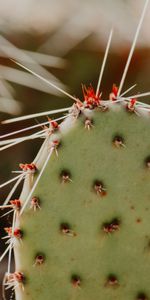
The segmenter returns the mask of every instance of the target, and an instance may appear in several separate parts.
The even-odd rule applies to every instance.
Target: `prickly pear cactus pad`
[[[16,247],[16,269],[23,273],[24,279],[24,290],[20,290],[22,300],[39,299],[73,300],[117,299],[121,300],[132,299],[147,299],[150,295],[150,238],[149,223],[150,201],[150,171],[149,167],[150,141],[150,119],[139,117],[135,114],[127,111],[118,105],[117,110],[99,111],[94,111],[89,119],[83,116],[79,117],[73,129],[67,134],[60,133],[60,145],[57,156],[54,151],[32,196],[29,204],[25,209],[19,220],[22,234],[21,242]],[[36,200],[39,205],[35,210],[32,203]]]
[[[139,33],[149,1],[146,0],[119,86],[114,85],[108,99],[103,100],[101,90],[101,82],[113,33],[112,29],[109,36],[96,90],[91,86],[82,86],[83,94],[83,99],[78,99],[25,66],[20,61],[15,63],[36,77],[71,99],[73,103],[70,107],[21,117],[3,121],[7,123],[60,113],[67,113],[56,119],[49,119],[45,122],[38,124],[1,136],[0,138],[9,137],[8,139],[0,141],[0,151],[4,150],[24,141],[39,138],[45,139],[33,162],[19,164],[20,169],[15,177],[0,185],[0,189],[10,183],[15,182],[3,204],[0,208],[8,210],[4,215],[12,213],[12,226],[5,228],[6,249],[0,258],[0,262],[8,253],[8,264],[3,283],[3,298],[6,300],[7,290],[15,291],[15,300],[144,300],[150,300],[150,155],[150,105],[139,101],[139,97],[150,96],[149,92],[130,96],[126,96],[136,85],[130,87],[122,93],[124,83]],[[10,138],[13,135],[33,129],[40,127],[39,131],[21,138]],[[21,182],[23,187],[19,199],[13,199],[14,193]],[[11,259],[13,254],[15,259],[15,269],[12,270]]]

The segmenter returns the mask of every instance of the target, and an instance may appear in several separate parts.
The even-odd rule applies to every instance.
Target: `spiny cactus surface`
[[[121,92],[149,0],[146,0],[131,48],[119,87],[114,85],[108,100],[103,100],[100,91],[100,85],[108,53],[113,31],[111,30],[104,57],[96,91],[91,86],[87,88],[83,85],[83,102],[66,92],[38,74],[17,62],[16,63],[34,75],[72,99],[74,103],[71,108],[63,109],[19,118],[19,120],[37,116],[68,111],[64,121],[60,124],[50,119],[44,123],[41,131],[27,137],[2,141],[0,151],[29,139],[42,138],[46,139],[32,164],[21,163],[19,175],[0,186],[4,186],[11,182],[17,181],[6,199],[2,208],[10,208],[13,213],[12,227],[5,228],[8,246],[0,258],[0,262],[8,252],[8,267],[3,286],[7,289],[11,288],[15,290],[16,300],[55,300],[127,300],[150,300],[150,245],[149,222],[150,200],[150,119],[149,115],[150,106],[138,101],[138,98],[149,93],[145,93],[128,97],[124,96],[133,86],[121,95]],[[11,199],[17,187],[24,180],[22,192],[19,199]],[[15,271],[11,273],[11,264],[12,248],[15,256]],[[5,134],[5,137],[13,134]],[[31,125],[30,129],[36,127]]]
[[[150,131],[150,120],[146,118],[141,118],[123,108],[118,105],[117,110],[102,111],[94,111],[89,118],[83,116],[79,117],[73,129],[67,134],[60,133],[60,146],[58,150],[58,156],[54,152],[32,196],[31,201],[24,211],[20,219],[21,240],[16,250],[18,256],[16,260],[16,269],[23,273],[24,279],[24,290],[20,299],[26,300],[35,299],[73,299],[86,300],[105,299],[146,299],[150,294],[149,282],[150,274],[150,238],[149,231],[150,191],[150,174],[149,165],[150,143],[149,139]],[[145,297],[141,298],[142,292]]]

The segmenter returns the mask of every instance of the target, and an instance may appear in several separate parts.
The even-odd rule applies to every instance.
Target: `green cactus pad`
[[[93,111],[92,119],[89,127],[85,126],[85,117],[81,115],[77,120],[74,127],[66,134],[61,133],[61,144],[58,150],[58,157],[54,151],[40,180],[32,196],[38,198],[40,208],[34,210],[28,205],[20,218],[20,227],[23,232],[23,238],[15,250],[17,271],[23,272],[25,278],[24,291],[20,288],[21,300],[115,300],[145,300],[150,298],[150,211],[150,122],[149,118],[138,116],[134,113],[130,113],[118,106],[118,110],[98,111]],[[20,300],[17,292],[16,299]]]

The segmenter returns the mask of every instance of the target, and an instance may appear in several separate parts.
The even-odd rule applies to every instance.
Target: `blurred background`
[[[103,98],[107,99],[113,83],[119,84],[121,77],[145,0],[92,0],[94,1],[86,0],[24,0],[20,1],[16,0],[1,0],[0,11],[0,121],[16,116],[45,111],[57,108],[68,107],[74,102],[54,89],[16,65],[9,58],[15,59],[55,84],[61,88],[78,97],[82,100],[82,96],[81,83],[88,85],[91,83],[96,89],[100,68],[111,28],[113,27],[114,32],[109,55],[106,66],[101,87],[103,94]],[[137,85],[131,93],[131,95],[140,92],[150,91],[150,38],[149,29],[150,5],[149,5],[139,37],[132,61],[126,79],[123,90],[125,90],[136,83]],[[19,169],[19,163],[28,163],[32,162],[43,140],[37,140],[27,141],[5,150],[0,153],[0,184],[8,180],[14,176],[10,171]],[[42,117],[37,119],[29,120],[10,124],[0,125],[0,135],[42,122],[47,121],[46,117]],[[0,219],[0,232],[2,238],[5,234],[2,227],[11,226],[11,214],[6,217]],[[2,204],[13,184],[1,189],[1,202]],[[6,268],[6,258],[0,266],[1,281]],[[19,197],[21,185],[13,196],[14,199]],[[0,246],[0,253],[4,251],[5,245],[2,239]],[[150,96],[141,100],[150,103]],[[15,137],[30,134],[30,131],[23,134],[14,136]]]

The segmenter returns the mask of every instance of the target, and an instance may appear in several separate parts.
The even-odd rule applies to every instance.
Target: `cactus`
[[[100,85],[112,37],[112,30],[108,41],[96,92],[91,85],[88,89],[83,85],[83,102],[63,91],[61,91],[75,101],[62,123],[58,124],[56,120],[48,120],[39,134],[29,136],[29,138],[45,137],[44,142],[33,162],[20,164],[21,173],[11,180],[17,182],[5,201],[3,208],[10,207],[13,211],[13,219],[12,226],[5,228],[8,239],[8,246],[1,259],[8,253],[8,268],[4,282],[4,287],[15,289],[16,300],[54,299],[59,300],[70,300],[121,299],[145,300],[150,298],[150,289],[149,285],[150,271],[149,267],[150,259],[149,212],[150,206],[149,202],[150,192],[150,142],[148,138],[150,133],[149,105],[139,102],[138,99],[141,95],[126,97],[121,92],[148,2],[146,1],[119,87],[114,84],[108,100],[101,100]],[[21,181],[24,181],[22,192],[19,199],[11,199],[15,189]],[[11,273],[9,268],[13,249],[15,258],[15,272]],[[32,71],[21,65],[25,69],[54,87],[56,86]],[[13,146],[14,142],[6,142],[6,146],[1,147]],[[20,138],[15,142],[17,143],[24,141]]]

